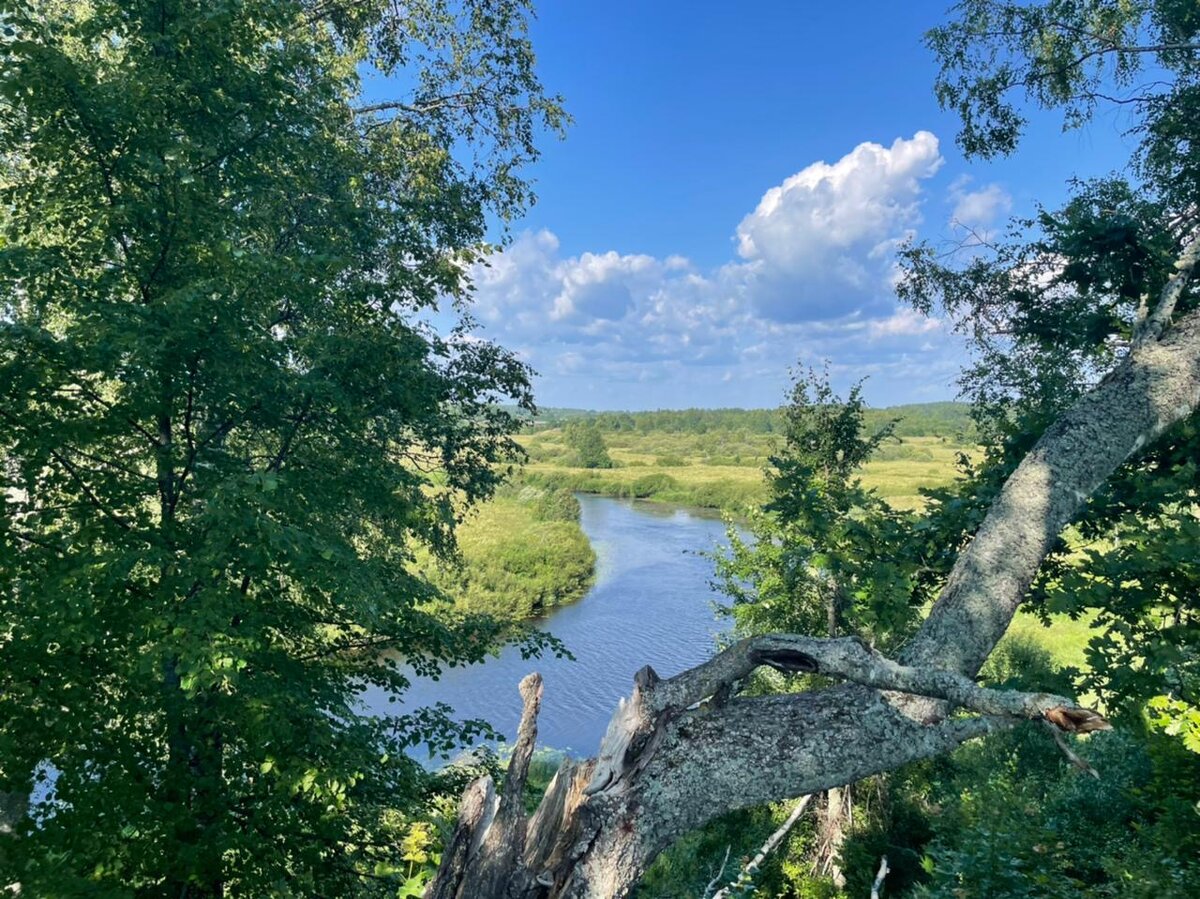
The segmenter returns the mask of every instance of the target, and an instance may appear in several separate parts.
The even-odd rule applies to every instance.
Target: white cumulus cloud
[[[753,288],[750,294],[761,315],[783,321],[830,318],[862,309],[875,309],[888,294],[892,249],[920,220],[921,182],[933,176],[942,164],[937,137],[921,130],[910,139],[897,138],[889,148],[873,142],[862,143],[834,163],[815,162],[766,192],[755,210],[744,218],[737,228],[737,252],[747,263]]]
[[[998,184],[992,183],[975,190],[968,190],[969,179],[963,177],[956,180],[951,186],[949,192],[950,200],[955,203],[951,216],[951,223],[975,230],[987,229],[1012,210],[1012,199],[1009,193]]]
[[[604,251],[563,254],[558,236],[547,230],[521,234],[503,251],[473,269],[476,314],[487,336],[521,348],[531,363],[549,377],[540,385],[543,403],[648,407],[700,402],[706,405],[752,405],[779,402],[790,365],[833,360],[832,370],[848,382],[869,374],[886,386],[926,384],[942,396],[961,360],[961,349],[937,322],[896,306],[894,248],[920,223],[923,184],[942,164],[935,135],[922,131],[886,146],[864,142],[833,163],[814,162],[769,190],[735,228],[737,256],[716,269],[702,270],[683,255],[655,256]]]

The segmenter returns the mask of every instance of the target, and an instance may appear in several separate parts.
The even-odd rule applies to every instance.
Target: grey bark
[[[823,639],[794,635],[771,635],[741,641],[700,666],[663,681],[648,667],[637,674],[631,696],[618,707],[595,760],[565,762],[525,831],[525,851],[513,865],[503,888],[469,880],[472,848],[487,844],[488,822],[469,804],[462,827],[484,835],[468,842],[466,864],[457,862],[463,844],[457,833],[428,896],[487,899],[611,899],[628,895],[652,859],[679,837],[728,811],[837,787],[935,755],[1021,719],[1040,720],[1059,731],[1082,732],[1108,727],[1103,718],[1063,696],[982,689],[972,680],[1007,627],[1054,539],[1120,464],[1200,405],[1200,311],[1191,311],[1156,339],[1138,342],[1119,366],[1053,424],[1009,479],[973,541],[960,556],[926,622],[894,661],[851,638]],[[758,666],[823,674],[846,683],[805,693],[754,697],[739,695],[739,685]],[[1192,269],[1184,265],[1167,289],[1178,291]],[[457,892],[445,892],[444,881],[456,876]],[[950,718],[953,707],[974,713]],[[504,837],[497,844],[508,848],[516,838]]]

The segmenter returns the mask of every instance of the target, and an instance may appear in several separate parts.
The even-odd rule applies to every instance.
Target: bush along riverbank
[[[500,490],[493,500],[479,507],[457,530],[461,564],[453,565],[440,564],[427,554],[418,559],[419,569],[460,611],[489,614],[504,620],[522,620],[542,615],[554,607],[574,602],[583,596],[592,584],[596,556],[581,528],[579,503],[569,490],[511,483]]]

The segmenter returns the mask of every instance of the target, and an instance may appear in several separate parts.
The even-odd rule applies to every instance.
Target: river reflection
[[[551,613],[539,626],[560,638],[576,656],[576,661],[550,658],[523,660],[515,647],[479,666],[447,670],[439,680],[415,679],[400,708],[409,709],[444,701],[462,718],[485,718],[511,739],[522,707],[516,685],[531,670],[541,671],[545,685],[539,729],[539,744],[582,755],[594,754],[618,699],[631,691],[633,673],[647,663],[665,678],[705,660],[713,651],[716,637],[728,624],[713,614],[712,562],[702,554],[725,540],[724,524],[716,517],[660,505],[581,495],[582,526],[597,554],[596,583],[581,601]],[[365,696],[369,706],[394,715],[399,709],[377,690]]]

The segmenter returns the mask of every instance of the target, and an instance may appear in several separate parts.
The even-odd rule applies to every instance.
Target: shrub
[[[678,487],[676,479],[665,473],[655,473],[640,477],[633,481],[630,487],[630,495],[636,498],[647,498]]]

